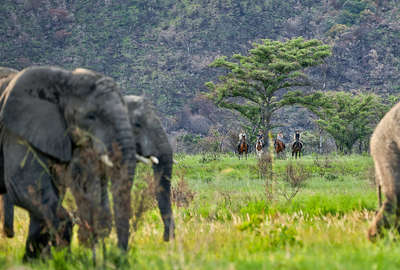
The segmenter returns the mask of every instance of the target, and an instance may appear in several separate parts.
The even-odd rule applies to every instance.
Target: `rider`
[[[277,141],[285,142],[283,140],[283,134],[280,130],[280,133],[279,131],[274,142],[274,146],[276,147]]]
[[[257,137],[257,141],[260,141],[263,146],[264,146],[264,136],[262,130],[259,130]]]
[[[294,136],[294,140],[293,144],[294,146],[297,142],[298,143],[302,146],[302,143],[300,139],[300,131],[298,130],[296,130]]]
[[[245,140],[247,137],[247,136],[244,130],[242,128],[239,134],[238,149],[239,149],[242,138],[244,137]]]

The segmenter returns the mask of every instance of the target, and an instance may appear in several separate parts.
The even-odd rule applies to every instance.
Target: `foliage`
[[[275,112],[284,105],[278,94],[294,87],[305,86],[309,85],[306,75],[301,71],[306,68],[317,65],[322,63],[324,58],[330,55],[330,47],[317,40],[309,40],[307,41],[302,38],[296,38],[283,42],[264,39],[259,43],[253,43],[253,48],[249,50],[249,55],[245,56],[238,54],[232,55],[233,61],[229,61],[225,56],[217,58],[211,65],[211,67],[223,68],[229,72],[219,77],[219,83],[208,82],[206,85],[211,92],[210,97],[218,105],[225,108],[237,111],[251,122],[253,127],[262,129],[266,135],[271,128],[271,121]]]
[[[195,194],[195,192],[191,190],[191,189],[187,183],[184,178],[184,170],[180,170],[180,171],[176,173],[179,178],[179,179],[176,183],[176,185],[172,186],[171,193],[171,199],[174,204],[178,207],[188,207],[191,202],[193,201]]]
[[[327,91],[329,92],[318,92],[306,95],[300,92],[292,92],[285,95],[287,104],[298,104],[307,108],[320,118],[316,121],[320,127],[334,138],[338,150],[342,152],[351,153],[353,147],[356,142],[364,142],[368,140],[375,126],[391,106],[396,98],[392,96],[388,100],[390,104],[385,104],[382,98],[374,94],[358,92],[355,93]]]
[[[359,19],[362,12],[367,8],[374,10],[373,6],[366,1],[362,0],[346,0],[343,5],[341,13],[338,18],[338,22],[349,26],[355,24]]]

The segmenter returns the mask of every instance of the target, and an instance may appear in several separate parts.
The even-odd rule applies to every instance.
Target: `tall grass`
[[[174,212],[176,223],[176,239],[168,243],[162,242],[163,225],[157,208],[154,207],[145,212],[130,243],[130,249],[125,256],[115,247],[115,231],[107,241],[106,269],[326,269],[393,269],[400,266],[399,247],[389,236],[374,244],[367,241],[366,230],[377,206],[377,196],[369,178],[368,172],[372,166],[371,158],[364,156],[341,156],[317,157],[307,156],[301,160],[291,161],[305,170],[309,177],[303,183],[298,193],[290,201],[278,195],[271,201],[265,192],[265,180],[258,175],[256,157],[240,161],[234,156],[222,155],[214,159],[205,159],[200,155],[176,157],[178,163],[174,168],[172,184],[181,203],[175,202]],[[37,262],[25,266],[35,269],[93,269],[90,251],[80,246],[74,238],[71,252],[55,251],[52,259]],[[11,266],[20,265],[28,221],[25,211],[19,210],[16,214],[16,237],[9,240],[0,235],[0,269],[6,269]],[[277,185],[284,183],[283,176],[289,163],[287,160],[276,160],[274,164],[274,173]],[[139,165],[138,176],[147,175],[148,168]]]

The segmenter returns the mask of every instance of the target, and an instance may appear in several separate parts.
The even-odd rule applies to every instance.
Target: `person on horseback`
[[[284,142],[283,135],[283,134],[280,130],[277,135],[274,143],[274,147],[276,147],[277,141],[279,141]]]
[[[263,147],[265,145],[264,140],[264,136],[262,130],[259,130],[257,137],[257,141],[260,141]]]
[[[295,157],[296,159],[302,155],[302,152],[303,144],[300,139],[300,134],[299,130],[296,130],[294,136],[294,140],[295,140],[292,145],[292,157]]]
[[[249,146],[247,142],[246,141],[247,137],[246,133],[244,133],[243,128],[239,134],[239,141],[237,149],[239,156],[238,154],[239,159],[244,154],[247,160],[247,155],[249,150]]]
[[[244,130],[242,128],[239,134],[239,139],[237,148],[239,149],[241,143],[243,139],[246,140],[247,136]]]
[[[295,146],[295,144],[300,144],[301,148],[303,145],[303,144],[300,139],[300,131],[298,130],[296,130],[294,135],[294,139],[293,146]]]

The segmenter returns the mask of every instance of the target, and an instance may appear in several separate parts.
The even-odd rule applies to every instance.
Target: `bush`
[[[185,207],[189,206],[190,202],[192,202],[194,198],[195,194],[195,192],[191,190],[184,178],[184,173],[185,172],[182,171],[178,172],[179,178],[179,180],[175,186],[172,186],[171,195],[171,199],[174,204],[178,207]]]

